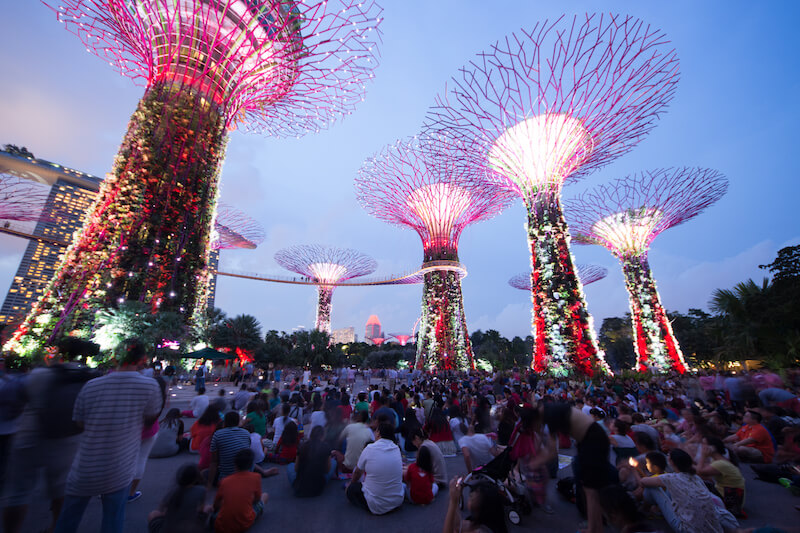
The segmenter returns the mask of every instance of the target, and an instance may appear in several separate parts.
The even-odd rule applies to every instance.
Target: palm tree
[[[250,352],[254,352],[261,347],[262,341],[262,335],[261,326],[258,320],[251,315],[244,314],[225,320],[217,330],[213,338],[213,345],[218,348],[228,348],[234,351],[238,348],[243,351]]]
[[[721,317],[716,333],[720,341],[719,354],[730,360],[745,360],[751,358],[768,356],[763,343],[769,339],[769,324],[765,322],[766,313],[771,287],[769,280],[765,277],[760,285],[751,279],[739,283],[732,289],[715,289],[709,304],[710,309]]]
[[[125,301],[116,308],[110,308],[99,310],[95,316],[95,329],[93,337],[94,342],[100,345],[102,351],[114,349],[125,339],[133,337],[144,337],[153,320],[149,305],[139,301]]]
[[[209,308],[197,318],[192,326],[191,337],[192,342],[196,344],[201,343],[211,347],[216,334],[222,326],[227,318],[225,313],[219,308],[215,307]]]

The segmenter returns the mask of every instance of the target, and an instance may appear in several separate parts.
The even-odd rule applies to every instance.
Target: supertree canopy
[[[604,246],[620,260],[628,291],[637,358],[636,369],[641,370],[651,369],[657,371],[676,370],[683,373],[687,367],[656,288],[648,260],[648,250],[653,239],[663,231],[696,216],[724,195],[728,186],[727,180],[716,170],[702,168],[674,168],[644,172],[626,177],[590,190],[564,203],[577,242]]]
[[[42,215],[42,210],[47,200],[49,193],[49,188],[28,179],[0,172],[0,220],[25,222],[39,220]]]
[[[297,245],[278,251],[274,257],[277,263],[286,269],[307,277],[318,284],[318,301],[315,324],[315,329],[331,334],[331,304],[333,292],[339,282],[370,274],[376,270],[377,264],[374,259],[353,249],[345,249],[319,245]]]
[[[598,265],[588,264],[576,264],[578,276],[583,286],[585,286],[605,278],[608,272],[606,268]],[[515,275],[507,281],[511,287],[527,291],[531,291],[531,274],[527,272]]]
[[[569,248],[569,233],[561,210],[561,186],[631,150],[648,132],[673,95],[678,76],[678,60],[661,32],[634,18],[611,15],[588,15],[542,23],[499,41],[462,68],[447,93],[439,96],[426,119],[424,133],[451,136],[463,143],[477,145],[470,153],[480,154],[479,160],[460,159],[466,166],[481,165],[493,171],[494,186],[513,190],[523,199],[528,213],[527,230],[531,253],[534,348],[533,369],[563,376],[573,369],[592,376],[596,365],[607,368],[599,350]]]
[[[256,221],[241,211],[226,204],[218,203],[217,211],[212,234],[211,247],[218,250],[239,248],[246,249],[254,249],[265,240],[266,234],[263,227]]]
[[[389,335],[394,338],[397,339],[398,343],[402,346],[405,346],[412,337],[411,335],[407,334],[400,334],[390,333]]]
[[[514,197],[507,192],[498,190],[475,178],[475,174],[484,172],[479,168],[459,165],[460,144],[432,137],[427,143],[439,143],[435,149],[423,150],[420,141],[397,142],[363,163],[355,184],[358,198],[364,209],[374,216],[392,224],[414,229],[423,241],[423,264],[421,270],[424,274],[422,307],[417,346],[416,367],[420,369],[465,369],[475,367],[467,328],[460,281],[465,271],[458,259],[458,242],[463,229],[469,224],[490,218],[504,209]]]
[[[146,86],[144,95],[132,117],[115,162],[82,229],[74,237],[49,287],[16,333],[9,348],[20,349],[23,335],[48,336],[49,341],[78,323],[94,309],[111,306],[125,300],[145,301],[152,309],[179,312],[188,317],[201,309],[208,278],[209,245],[219,177],[228,130],[239,127],[276,136],[293,136],[327,127],[351,111],[361,99],[376,62],[379,7],[371,0],[286,1],[282,0],[63,0],[53,7],[59,21],[80,38],[88,51],[98,55],[123,74]]]

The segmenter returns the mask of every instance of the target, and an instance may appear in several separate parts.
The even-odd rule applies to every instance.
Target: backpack
[[[89,380],[99,376],[99,374],[87,368],[71,368],[60,365],[55,365],[50,368],[54,375],[44,394],[43,402],[44,408],[40,410],[39,420],[42,436],[47,439],[69,437],[83,432],[73,420],[73,412],[76,399],[80,391]]]
[[[204,377],[204,367],[201,366],[200,368],[199,366],[195,373],[195,377],[201,378]]]
[[[22,377],[5,374],[0,377],[0,421],[6,422],[16,419],[23,412],[27,399],[27,394],[25,388],[25,382]]]

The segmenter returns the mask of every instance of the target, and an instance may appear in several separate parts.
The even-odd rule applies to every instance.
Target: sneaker
[[[129,495],[128,498],[128,503],[130,503],[137,500],[142,496],[142,492],[140,491],[136,491],[133,495]]]
[[[542,504],[541,508],[546,514],[551,515],[555,513],[555,510],[548,504]]]

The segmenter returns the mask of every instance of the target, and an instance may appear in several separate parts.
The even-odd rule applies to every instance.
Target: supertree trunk
[[[315,328],[319,331],[323,331],[329,334],[331,333],[331,321],[330,317],[331,313],[331,305],[333,292],[335,287],[322,285],[318,285],[318,300],[315,323]]]
[[[37,334],[51,343],[63,333],[86,322],[88,310],[113,306],[126,299],[148,302],[152,309],[178,312],[188,317],[204,300],[208,275],[209,244],[217,193],[218,178],[226,140],[223,116],[204,99],[185,88],[155,84],[148,88],[131,119],[112,171],[105,181],[82,229],[75,235],[46,291],[16,335]]]
[[[663,372],[673,370],[683,373],[687,370],[678,342],[674,335],[668,318],[659,297],[646,254],[641,256],[625,257],[621,258],[621,262],[629,298],[634,337],[634,345],[637,355],[636,370],[643,371],[650,369],[657,372]]]
[[[538,372],[548,372],[558,376],[564,376],[573,370],[592,377],[599,352],[586,307],[581,284],[577,276],[569,248],[567,226],[563,216],[558,192],[539,194],[528,207],[527,231],[531,254],[531,295],[533,306],[533,328],[534,338],[533,369]]]
[[[447,270],[435,270],[424,274],[422,308],[417,347],[416,368],[423,370],[434,368],[442,370],[463,370],[474,369],[474,360],[465,317],[459,272]]]

